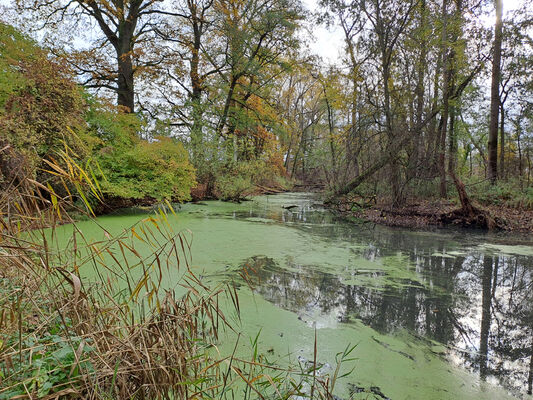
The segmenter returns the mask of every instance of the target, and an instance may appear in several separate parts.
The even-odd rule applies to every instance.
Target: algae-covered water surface
[[[338,383],[339,397],[359,399],[487,399],[530,398],[533,349],[532,339],[533,313],[533,247],[528,243],[507,237],[491,236],[479,232],[442,230],[434,232],[413,231],[352,222],[337,218],[322,207],[312,194],[290,194],[264,196],[239,204],[211,201],[200,204],[185,204],[176,214],[168,216],[169,224],[177,231],[186,230],[191,246],[192,269],[210,285],[234,281],[238,290],[241,319],[234,324],[241,335],[236,351],[247,352],[251,338],[259,334],[259,350],[280,363],[304,363],[312,358],[316,332],[321,373],[333,373],[337,354],[351,344],[356,346],[353,354],[358,360],[343,367],[343,371],[355,369]],[[97,241],[131,227],[147,215],[126,212],[120,215],[102,217],[96,222],[79,222],[77,227],[89,241]],[[221,338],[220,348],[234,349],[236,337],[232,332]],[[72,234],[72,226],[64,226],[56,234],[59,243]],[[170,272],[165,278],[171,288],[181,275]],[[244,282],[243,276],[247,277],[252,286]]]

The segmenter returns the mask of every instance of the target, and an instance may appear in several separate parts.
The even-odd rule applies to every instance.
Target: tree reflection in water
[[[344,323],[357,319],[381,333],[393,334],[404,328],[418,338],[437,341],[447,346],[449,358],[471,370],[478,372],[482,379],[491,380],[517,393],[531,393],[533,372],[533,255],[506,255],[483,249],[486,239],[481,233],[449,230],[443,233],[420,232],[350,223],[327,212],[303,194],[293,198],[298,207],[290,211],[282,210],[275,201],[288,201],[281,197],[273,198],[269,206],[232,214],[235,219],[258,217],[293,227],[323,243],[346,248],[354,248],[354,261],[327,269],[320,265],[299,265],[289,258],[281,262],[262,256],[253,257],[245,261],[241,267],[254,272],[257,277],[255,291],[273,304],[298,314],[302,320],[311,320],[320,313],[323,320]],[[391,273],[395,267],[386,264],[391,259],[410,271],[409,277]],[[366,268],[369,262],[381,264],[380,268]]]
[[[304,321],[317,313],[327,316],[333,315],[338,321],[347,323],[357,318],[381,333],[394,333],[403,328],[418,337],[436,340],[448,347],[450,357],[472,370],[478,371],[482,378],[495,381],[516,392],[531,392],[533,360],[532,346],[533,298],[531,256],[505,256],[478,252],[452,257],[444,255],[443,245],[438,243],[428,249],[415,242],[405,261],[413,264],[418,280],[388,277],[386,269],[375,271],[357,271],[357,265],[347,267],[342,271],[324,271],[316,266],[296,265],[289,260],[282,267],[269,257],[251,257],[241,267],[255,274],[255,291],[269,301],[285,309],[296,312]],[[360,257],[368,260],[376,260],[384,257],[388,252],[375,243],[362,251]],[[358,284],[349,281],[355,275],[380,281],[377,285]],[[398,242],[388,236],[386,242],[392,240],[398,249]]]

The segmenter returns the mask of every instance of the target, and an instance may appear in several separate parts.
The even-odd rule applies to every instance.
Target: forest
[[[305,335],[314,352],[298,368],[282,367],[269,359],[277,350],[275,343],[263,348],[258,332],[250,333],[251,356],[239,354],[241,315],[256,315],[246,308],[260,297],[265,311],[274,304],[305,322],[314,294],[324,291],[320,315],[336,313],[339,325],[356,319],[374,332],[360,331],[379,352],[385,349],[410,360],[419,357],[394,349],[385,339],[402,328],[412,333],[408,347],[418,349],[422,335],[432,350],[439,342],[453,352],[468,342],[459,357],[486,383],[491,374],[508,393],[531,392],[533,377],[531,345],[531,246],[527,235],[533,233],[533,9],[529,1],[479,0],[167,0],[5,0],[0,2],[0,355],[0,399],[29,398],[154,399],[158,398],[331,399],[387,398],[382,389],[401,396],[403,387],[372,386],[370,381],[351,383],[350,394],[335,395],[357,348],[339,340],[344,347],[319,364],[318,322]],[[381,225],[405,229],[406,235],[431,226],[465,228],[464,235],[468,251],[439,237],[432,243],[413,236],[423,255]],[[332,248],[314,249],[314,242],[303,239],[315,259],[299,263],[289,253],[300,246],[292,235],[269,224],[299,224]],[[338,258],[345,269],[355,256],[364,267],[345,277],[324,267]],[[248,232],[232,227],[233,220],[270,226],[274,250],[256,225]],[[496,244],[479,244],[499,230],[525,235]],[[473,329],[466,319],[469,308],[477,310],[481,326]],[[327,31],[334,42],[317,50],[317,35]],[[176,222],[181,218],[199,229],[198,251],[192,243],[193,228]],[[388,304],[391,297],[407,312],[403,321]],[[440,399],[440,388],[418,393],[419,398]],[[344,251],[355,238],[371,249]],[[370,222],[379,224],[374,237],[363,230]],[[204,255],[215,251],[226,270]],[[199,215],[210,221],[213,232],[198,224]],[[330,232],[318,231],[313,224],[338,227]],[[217,346],[235,339],[234,352]],[[195,268],[197,256],[210,273]],[[85,225],[89,220],[98,225],[98,233]],[[403,267],[424,270],[422,277]],[[239,248],[247,242],[254,254]],[[477,277],[465,281],[463,271]],[[444,353],[432,351],[426,360]],[[321,373],[331,363],[332,374]],[[337,50],[336,60],[325,57]]]
[[[204,198],[238,199],[252,193],[273,189],[283,190],[296,183],[314,185],[334,197],[352,193],[361,205],[376,200],[396,209],[419,199],[444,199],[457,197],[452,176],[458,176],[479,203],[532,209],[531,34],[531,11],[525,4],[502,17],[502,2],[434,1],[322,1],[313,13],[296,1],[202,1],[166,2],[148,0],[120,2],[17,1],[5,9],[2,31],[2,79],[1,114],[3,158],[2,175],[4,184],[26,173],[37,178],[43,162],[66,145],[80,163],[88,165],[100,181],[109,208],[167,200],[178,201]],[[344,36],[338,63],[328,64],[308,49],[309,20],[338,29]],[[496,14],[495,23],[487,17]]]

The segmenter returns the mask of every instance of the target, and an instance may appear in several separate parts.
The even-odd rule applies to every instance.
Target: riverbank
[[[401,207],[393,208],[388,204],[378,202],[374,204],[359,204],[355,202],[346,200],[333,202],[328,205],[334,212],[346,217],[356,218],[387,226],[420,229],[431,227],[458,226],[463,227],[476,227],[456,215],[460,207],[456,202],[449,200],[429,200],[421,199],[407,204]],[[533,211],[491,205],[481,207],[501,224],[500,230],[519,233],[533,233]]]
[[[466,218],[462,215],[459,203],[455,200],[440,200],[416,199],[400,207],[392,208],[388,202],[371,199],[372,201],[367,200],[344,198],[338,198],[325,204],[330,210],[344,217],[359,219],[387,226],[417,229],[422,229],[434,227],[454,227],[477,228],[476,221]],[[492,217],[497,223],[497,230],[525,234],[533,233],[533,210],[527,210],[498,205],[475,205]],[[256,185],[250,192],[245,194],[237,200],[225,200],[231,202],[240,202],[256,196],[267,195],[276,195],[292,191],[297,192],[308,192],[321,193],[324,187],[294,184],[290,189],[273,185],[268,187]],[[117,210],[138,207],[145,209],[157,207],[156,201],[142,201],[130,204],[123,202],[118,203],[106,204],[97,211],[97,215],[114,214]],[[217,197],[199,196],[195,192],[190,203],[199,204],[207,200],[217,200]]]

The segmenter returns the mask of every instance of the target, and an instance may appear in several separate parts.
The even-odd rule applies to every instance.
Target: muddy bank
[[[412,228],[455,226],[476,228],[476,222],[466,219],[461,215],[460,206],[453,201],[441,200],[434,201],[424,200],[412,202],[401,207],[392,208],[389,204],[362,204],[344,199],[345,200],[332,202],[328,204],[331,209],[344,216],[356,218],[388,226]],[[486,206],[482,209],[492,216],[499,224],[498,229],[506,231],[521,233],[533,233],[533,210],[522,210],[496,206]]]

